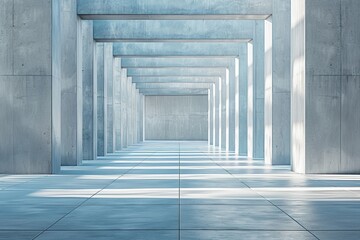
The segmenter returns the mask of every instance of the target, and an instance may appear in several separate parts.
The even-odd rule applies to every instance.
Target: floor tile
[[[44,230],[49,227],[58,220],[73,209],[73,206],[53,206],[38,204],[40,205],[0,205],[1,212],[0,217],[0,230],[22,230],[37,231]]]
[[[67,240],[71,239],[82,240],[110,240],[117,239],[117,240],[121,239],[128,240],[126,239],[137,240],[177,240],[179,233],[177,230],[171,231],[166,230],[156,231],[149,230],[145,231],[133,230],[135,231],[48,231],[42,234],[37,240]]]
[[[289,217],[274,206],[257,206],[251,207],[239,205],[181,205],[181,229],[202,229],[247,230],[274,230],[274,221],[276,221],[276,230],[305,230]]]
[[[0,240],[31,240],[35,238],[41,232],[35,231],[0,231]]]
[[[194,230],[189,231],[181,230],[181,240],[220,240],[218,239],[225,240],[257,240],[261,239],[272,240],[316,240],[316,238],[307,231],[226,231],[216,230],[218,231],[210,230],[198,230],[194,231]]]
[[[116,205],[112,206],[81,206],[56,224],[50,229],[55,230],[91,230],[102,229],[106,230],[108,229],[117,230],[140,229],[155,229],[159,230],[174,229],[178,229],[178,215],[179,209],[178,205]]]
[[[345,205],[329,205],[326,204],[322,205],[312,205],[290,206],[281,206],[279,207],[302,225],[308,230],[312,231],[321,230],[360,230],[360,209],[358,204],[352,205],[347,204]]]
[[[360,231],[312,231],[313,234],[321,240],[359,240],[360,238]]]

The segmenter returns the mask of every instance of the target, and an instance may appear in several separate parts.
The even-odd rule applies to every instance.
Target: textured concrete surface
[[[360,3],[356,1],[304,1],[297,3],[293,2],[292,11],[292,96],[292,165],[294,171],[304,173],[360,173],[359,161],[353,155],[358,152],[357,148],[353,148],[354,144],[358,144],[360,140],[356,133],[359,128],[359,122],[354,120],[358,115],[356,109],[359,103],[359,98],[351,89],[359,89],[359,77],[360,69],[358,63],[359,58],[358,51],[359,42],[352,39],[359,39],[360,31],[353,27],[359,18],[355,9],[360,9]],[[352,46],[350,51],[348,43]]]
[[[272,52],[273,52],[271,61],[272,63],[272,132],[271,139],[272,145],[269,149],[271,148],[272,154],[269,160],[270,164],[290,164],[290,151],[291,131],[290,127],[291,118],[290,103],[291,105],[290,97],[291,73],[290,75],[291,65],[288,63],[291,62],[290,53],[290,40],[291,34],[289,30],[291,27],[291,1],[275,0],[273,2],[273,14],[271,19],[272,23],[271,27],[273,32],[272,37]]]
[[[60,121],[61,103],[60,44],[60,5],[47,0],[31,1],[2,1],[0,8],[0,43],[0,119],[1,123],[0,130],[0,173],[55,173],[60,170],[61,154],[61,134]],[[32,14],[27,14],[27,9],[32,9]]]
[[[145,96],[145,140],[207,140],[208,122],[208,108],[207,95],[202,96]]]
[[[274,240],[291,239],[299,240],[328,239],[359,239],[360,235],[359,223],[360,219],[359,194],[360,177],[355,175],[301,175],[292,173],[287,166],[266,166],[263,161],[240,158],[208,146],[206,142],[147,142],[140,145],[130,147],[125,151],[107,156],[95,161],[84,161],[84,166],[70,167],[63,167],[60,175],[0,175],[0,239],[38,239],[42,240],[83,239],[134,239],[138,240],[201,239],[223,239],[227,240],[268,239]]]
[[[122,148],[126,148],[127,146],[127,129],[126,125],[127,121],[126,107],[127,91],[127,71],[126,69],[122,69],[121,74],[121,118],[121,131],[122,133],[121,138],[121,142]]]
[[[113,48],[112,43],[104,43],[104,78],[106,82],[107,87],[105,91],[107,91],[106,105],[107,111],[107,121],[106,125],[107,137],[106,141],[107,147],[107,153],[111,153],[114,152],[115,146],[115,133],[114,110],[114,99],[115,89],[113,75],[115,70],[114,67]]]
[[[247,44],[247,42],[224,42],[218,41],[220,42],[114,42],[114,56],[130,56],[134,57],[149,56],[156,56],[160,57],[171,56],[190,56],[194,57],[211,56],[216,58],[219,57],[234,57],[239,56],[239,52],[242,44]]]
[[[83,158],[86,160],[91,160],[96,159],[97,155],[97,88],[97,82],[96,77],[97,77],[95,57],[95,43],[92,37],[93,33],[93,26],[91,21],[82,21],[81,27],[82,35],[82,73],[83,81]]]
[[[239,21],[235,20],[205,20],[201,21],[187,20],[120,20],[116,21],[102,20],[94,20],[94,39],[98,41],[119,40],[140,40],[163,39],[197,40],[206,39],[212,39],[216,40],[220,39],[233,40],[248,40],[254,38],[254,25],[256,21],[248,20]],[[122,30],[126,28],[126,32]]]
[[[264,106],[265,102],[264,97],[265,93],[264,84],[265,86],[264,77],[264,65],[265,61],[264,56],[264,40],[264,21],[256,21],[255,26],[255,36],[253,42],[253,48],[254,52],[253,55],[254,59],[253,64],[253,72],[254,76],[253,81],[253,141],[253,158],[258,159],[264,159]]]
[[[107,94],[108,96],[107,87],[108,82],[106,78],[105,65],[106,60],[105,59],[104,43],[96,43],[96,66],[97,78],[96,76],[97,84],[97,89],[96,93],[97,99],[97,141],[96,140],[97,146],[97,156],[105,156],[107,152],[107,119],[108,115],[107,110]]]
[[[82,158],[82,86],[82,77],[78,75],[78,63],[81,64],[81,57],[78,50],[78,45],[80,49],[81,42],[78,42],[78,35],[80,31],[78,28],[78,19],[76,13],[76,0],[72,0],[70,1],[60,1],[60,27],[61,31],[60,35],[61,39],[61,103],[61,145],[62,149],[61,164],[64,165],[71,165],[75,166],[81,164]]]
[[[113,70],[114,70],[113,75],[113,79],[114,107],[114,152],[117,151],[122,150],[122,136],[123,132],[122,127],[122,115],[121,96],[122,92],[121,91],[122,71],[121,66],[121,59],[115,57],[114,61]]]
[[[244,14],[246,18],[260,18],[255,15],[270,15],[272,12],[272,0],[214,0],[209,2],[207,1],[198,1],[194,2],[190,0],[181,1],[181,2],[166,1],[166,4],[161,5],[160,6],[156,0],[148,0],[126,1],[119,2],[115,0],[94,0],[90,2],[83,0],[78,0],[78,12],[82,17],[93,18],[101,18],[101,15],[115,15],[114,18],[118,15],[136,14],[143,15],[191,15],[240,15]]]

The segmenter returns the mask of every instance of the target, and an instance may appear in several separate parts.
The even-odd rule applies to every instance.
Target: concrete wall
[[[359,107],[360,101],[359,93],[360,85],[360,29],[355,27],[360,19],[358,12],[360,8],[360,2],[356,0],[329,1],[325,0],[292,1],[292,162],[293,170],[302,173],[360,173],[360,161],[358,161],[360,140],[360,123],[359,119],[360,113]]]
[[[60,81],[61,77],[60,40],[60,6],[58,1],[42,0],[25,0],[19,1],[5,0],[0,3],[0,120],[0,173],[55,173],[60,170],[61,154],[61,131],[60,127],[61,99],[61,88]]]
[[[208,100],[207,95],[202,95],[198,96],[145,96],[145,140],[202,140],[206,141],[208,136]]]

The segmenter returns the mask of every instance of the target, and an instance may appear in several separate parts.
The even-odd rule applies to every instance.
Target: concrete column
[[[97,153],[97,83],[96,60],[95,42],[93,39],[93,25],[92,21],[82,21],[82,59],[83,95],[83,160],[91,160],[96,159]]]
[[[60,17],[61,71],[61,149],[61,164],[68,166],[76,166],[81,164],[82,158],[82,85],[82,72],[81,65],[82,61],[81,24],[77,16],[75,0],[71,0],[66,2],[60,0]]]
[[[238,83],[238,79],[236,76],[236,66],[235,61],[232,60],[229,66],[229,76],[228,91],[229,95],[228,102],[228,116],[229,120],[228,131],[228,145],[227,149],[231,152],[235,152],[235,146],[236,124],[236,101],[237,89],[236,87]]]
[[[122,126],[121,117],[121,84],[122,76],[121,63],[121,59],[119,58],[115,58],[114,61],[113,69],[114,75],[113,73],[114,93],[114,125],[115,137],[114,135],[115,146],[114,151],[118,151],[122,150],[122,133],[121,124]]]
[[[229,127],[230,117],[230,73],[228,67],[225,72],[225,82],[224,80],[225,85],[222,85],[226,88],[222,90],[224,94],[222,96],[223,104],[223,108],[225,107],[225,109],[223,109],[223,115],[221,116],[225,119],[224,120],[222,123],[223,128],[224,126],[224,131],[222,135],[222,141],[224,141],[224,146],[222,146],[222,149],[229,151],[229,147],[230,131]],[[225,116],[224,114],[225,111]]]
[[[126,69],[122,69],[121,86],[121,119],[122,139],[122,147],[125,148],[127,147],[127,130],[128,132],[127,123],[127,79],[127,71]]]
[[[360,8],[360,2],[356,0],[339,1],[313,0],[304,0],[300,1],[292,1],[291,10],[291,61],[292,67],[291,78],[292,84],[291,88],[292,100],[291,104],[292,154],[292,170],[301,173],[360,173],[360,162],[357,158],[360,154],[360,107],[360,64],[360,30],[357,26],[360,20],[358,12]]]
[[[141,141],[140,134],[140,123],[141,115],[140,111],[141,107],[140,98],[140,93],[138,89],[137,91],[137,103],[136,101],[137,107],[137,120],[136,124],[137,130],[137,142],[140,142]]]
[[[121,88],[121,120],[122,138],[122,147],[125,148],[127,147],[126,130],[126,104],[125,99],[127,78],[127,73],[126,69],[122,69]]]
[[[107,152],[107,112],[107,82],[105,76],[105,70],[104,43],[96,43],[97,75],[97,156],[105,156]]]
[[[212,135],[212,145],[215,146],[216,144],[216,137],[218,130],[216,127],[217,116],[218,116],[216,109],[217,109],[216,98],[216,83],[212,85],[212,97],[211,95],[212,101]]]
[[[215,118],[216,116],[215,127],[216,128],[215,135],[215,146],[218,146],[220,149],[221,143],[221,98],[222,88],[221,90],[222,83],[222,78],[219,78],[215,85],[215,97],[216,113]]]
[[[248,158],[253,158],[253,154],[254,134],[254,68],[253,45],[253,41],[250,41],[247,46],[248,50],[247,58],[248,69],[248,73],[247,82],[248,80],[247,89],[248,93],[247,91],[248,109],[247,107],[248,112],[247,117],[248,115],[247,122],[248,135],[247,140],[247,154]]]
[[[213,98],[213,88],[211,87],[208,91],[208,145],[213,145],[213,132],[213,103],[214,105]]]
[[[281,164],[290,164],[290,123],[291,119],[290,108],[290,71],[291,65],[289,64],[290,60],[290,47],[291,15],[290,11],[291,7],[291,1],[273,0],[273,16],[265,22],[265,42],[266,46],[265,53],[265,75],[266,83],[265,98],[266,102],[265,111],[265,163],[274,165]],[[273,33],[271,37],[271,29]]]
[[[134,145],[136,142],[136,134],[137,136],[136,129],[136,88],[135,84],[132,83],[132,91],[133,95],[132,100],[132,108],[133,114],[132,113],[133,121],[132,119],[133,128],[132,126],[133,130],[133,134],[132,139]]]
[[[254,49],[254,80],[253,84],[254,95],[253,112],[254,116],[253,123],[253,158],[258,159],[264,159],[264,91],[265,93],[264,86],[264,21],[262,20],[260,21],[255,21],[255,36],[253,41]]]
[[[141,128],[142,132],[141,130],[142,134],[142,140],[144,143],[145,139],[145,110],[146,112],[145,105],[145,97],[146,99],[145,95],[141,94],[141,98],[142,98],[141,102],[142,106],[142,124]]]
[[[238,62],[239,64],[239,85],[238,83],[239,89],[239,126],[238,155],[243,156],[248,156],[248,50],[248,44],[241,44]]]
[[[138,133],[138,137],[137,142],[141,142],[141,112],[142,114],[141,105],[141,97],[139,89],[137,93],[138,99],[138,107],[137,111],[138,117],[137,123]]]
[[[61,157],[61,52],[60,23],[60,5],[59,1],[20,0],[16,1],[2,1],[0,5],[0,30],[1,34],[0,49],[0,167],[0,173],[39,174],[57,173],[60,169]]]
[[[234,90],[235,94],[234,99],[234,108],[235,106],[234,112],[235,116],[234,117],[235,124],[234,135],[234,152],[239,155],[239,147],[240,147],[239,143],[240,135],[239,137],[240,131],[240,84],[239,67],[240,69],[239,58],[235,58],[234,61],[234,69],[235,79]]]
[[[272,71],[272,57],[273,53],[272,44],[272,17],[265,20],[264,26],[265,34],[265,38],[264,57],[265,55],[264,64],[264,68],[265,90],[265,98],[264,121],[265,126],[264,159],[266,164],[273,164],[272,160],[273,142],[273,103],[272,104],[273,98],[273,90],[272,86],[273,82]]]
[[[127,77],[127,87],[126,110],[127,121],[126,128],[128,129],[127,132],[127,144],[128,146],[132,145],[131,136],[132,132],[131,123],[132,117],[131,106],[132,90],[131,92],[132,83],[132,79],[131,77]]]
[[[133,144],[136,144],[137,142],[137,110],[137,93],[136,84],[133,83],[132,85],[133,89]]]
[[[144,95],[142,94],[140,94],[140,112],[139,110],[140,116],[140,120],[139,124],[140,132],[140,140],[138,141],[143,142],[144,140]]]
[[[225,74],[221,80],[221,96],[220,109],[220,114],[221,116],[219,117],[220,129],[221,134],[220,135],[220,141],[219,145],[220,149],[226,150],[228,145],[228,138],[229,132],[228,125],[229,121],[228,114],[228,100],[229,94],[228,96],[229,89],[228,91],[229,77],[229,72],[227,68],[225,72]]]
[[[106,121],[107,132],[106,137],[107,137],[106,141],[107,145],[107,153],[113,153],[115,150],[115,130],[114,115],[115,117],[114,110],[115,105],[114,102],[115,101],[114,94],[115,88],[113,76],[114,72],[113,66],[114,64],[113,50],[112,43],[104,43],[104,79],[106,83],[107,88],[104,90],[107,92],[106,101],[107,123]]]

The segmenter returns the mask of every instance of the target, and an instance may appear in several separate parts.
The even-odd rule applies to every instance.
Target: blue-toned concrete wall
[[[208,135],[208,95],[201,95],[199,96],[145,96],[145,140],[202,140],[207,141]]]

